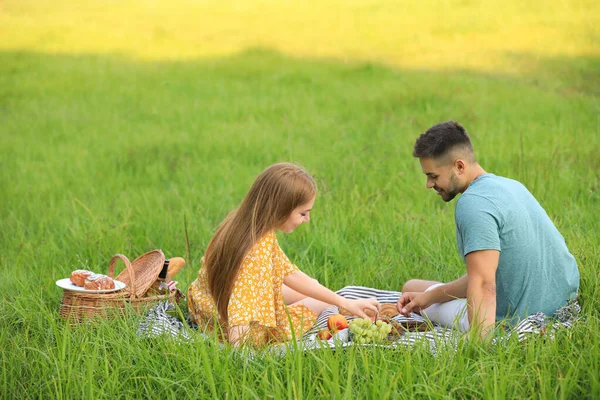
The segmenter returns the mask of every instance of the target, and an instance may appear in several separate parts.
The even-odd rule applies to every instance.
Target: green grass
[[[598,398],[600,394],[599,330],[600,312],[600,217],[600,82],[599,9],[596,2],[504,2],[501,10],[492,2],[424,2],[401,6],[389,1],[315,2],[241,2],[234,5],[180,1],[168,12],[160,2],[57,2],[5,1],[0,6],[0,213],[0,398],[239,398]],[[219,222],[239,202],[257,174],[274,161],[294,161],[306,167],[318,181],[319,194],[310,223],[291,235],[279,234],[281,245],[293,262],[334,290],[353,283],[397,291],[412,276],[446,281],[465,271],[456,249],[452,203],[447,205],[427,189],[417,161],[410,156],[415,137],[430,125],[451,118],[463,123],[471,134],[479,160],[487,171],[521,180],[540,201],[565,238],[580,267],[583,320],[569,332],[494,349],[462,342],[457,351],[431,355],[428,349],[322,351],[249,359],[229,348],[221,350],[210,343],[179,344],[169,340],[141,340],[134,335],[139,316],[72,328],[58,317],[61,292],[53,283],[81,266],[102,271],[116,252],[132,257],[159,247],[168,256],[186,256],[189,264],[177,277],[183,289],[194,279],[206,245]],[[189,229],[189,256],[186,247],[184,219]]]

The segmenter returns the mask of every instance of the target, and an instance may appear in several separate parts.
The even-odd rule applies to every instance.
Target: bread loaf
[[[106,290],[115,288],[115,284],[113,279],[108,276],[100,274],[92,274],[86,279],[84,284],[84,288],[88,290]]]
[[[70,277],[70,281],[74,284],[83,288],[86,278],[90,277],[89,276],[95,274],[91,271],[87,270],[77,270],[73,271]]]
[[[169,259],[169,265],[167,275],[167,281],[170,281],[179,271],[184,266],[186,262],[184,258],[178,257],[173,257]]]

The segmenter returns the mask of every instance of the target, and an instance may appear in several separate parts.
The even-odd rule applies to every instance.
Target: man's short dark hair
[[[413,150],[413,156],[419,158],[426,158],[439,159],[444,157],[449,154],[451,150],[459,148],[464,150],[468,150],[469,154],[473,154],[473,148],[469,137],[465,130],[461,125],[454,121],[446,121],[435,125],[431,127],[424,133],[419,136],[415,143]]]

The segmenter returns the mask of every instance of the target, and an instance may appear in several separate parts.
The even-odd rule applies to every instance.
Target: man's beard
[[[435,187],[433,188],[440,193],[442,198],[445,202],[449,202],[452,200],[460,193],[458,180],[454,172],[451,172],[450,181],[450,187],[446,190]]]

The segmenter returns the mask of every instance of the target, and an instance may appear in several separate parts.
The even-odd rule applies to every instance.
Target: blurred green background
[[[131,258],[160,247],[167,256],[185,256],[189,265],[176,277],[183,290],[195,277],[205,248],[218,224],[240,201],[261,169],[277,161],[293,161],[305,167],[316,179],[320,190],[310,222],[291,235],[279,234],[280,245],[296,265],[334,290],[353,283],[397,291],[411,277],[449,281],[465,272],[455,244],[454,203],[446,204],[425,187],[425,178],[411,152],[415,138],[432,124],[452,118],[463,124],[471,135],[480,164],[489,172],[521,180],[539,200],[562,233],[581,267],[581,302],[586,321],[550,349],[539,343],[500,354],[461,354],[457,358],[430,360],[423,352],[403,353],[404,363],[416,366],[415,376],[397,371],[397,355],[383,353],[371,360],[390,372],[359,386],[353,378],[370,360],[340,353],[323,363],[318,357],[302,367],[272,360],[239,376],[227,353],[213,353],[216,379],[209,382],[220,394],[246,390],[260,397],[322,397],[332,389],[367,397],[386,398],[400,384],[410,386],[410,396],[444,397],[452,387],[456,397],[585,397],[599,393],[598,362],[600,187],[600,3],[591,1],[423,1],[414,3],[391,1],[87,1],[3,0],[0,6],[0,190],[0,315],[3,374],[0,383],[0,397],[89,397],[189,395],[195,385],[209,385],[203,375],[182,382],[181,374],[197,374],[204,347],[168,349],[181,364],[171,365],[160,351],[142,346],[118,324],[72,331],[57,317],[62,292],[54,283],[81,266],[103,272],[113,254],[122,253]],[[83,344],[97,346],[92,359],[78,351]],[[349,376],[343,383],[330,377],[338,369]],[[145,388],[144,378],[161,375]],[[494,377],[487,376],[490,364],[497,368]],[[483,389],[472,381],[481,375]]]

